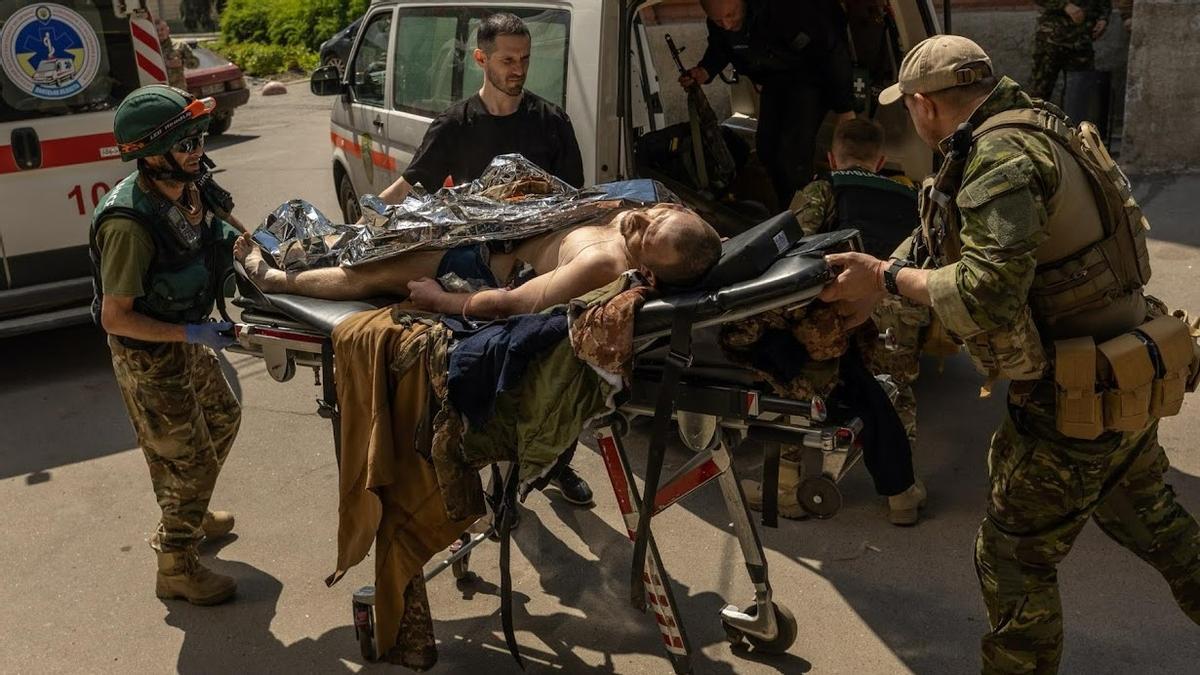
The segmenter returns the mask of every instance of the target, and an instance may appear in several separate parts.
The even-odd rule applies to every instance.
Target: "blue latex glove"
[[[236,343],[236,339],[232,336],[233,324],[229,322],[207,322],[185,324],[185,339],[188,344],[202,344],[219,351]],[[225,336],[222,332],[230,333]]]

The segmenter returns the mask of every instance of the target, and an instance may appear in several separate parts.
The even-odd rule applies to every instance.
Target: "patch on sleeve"
[[[1031,160],[1026,155],[1017,155],[993,167],[971,182],[959,194],[956,201],[959,207],[965,209],[976,208],[1002,195],[1029,185],[1035,174],[1035,168]]]

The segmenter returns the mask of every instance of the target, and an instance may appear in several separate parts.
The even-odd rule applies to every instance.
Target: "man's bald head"
[[[729,31],[737,31],[741,29],[744,22],[746,10],[745,0],[701,0],[701,5],[709,19],[723,29]]]
[[[716,231],[693,211],[684,207],[672,204],[661,204],[641,210],[634,219],[640,229],[640,262],[653,277],[656,284],[665,284],[673,286],[687,286],[696,283],[715,265],[721,254],[721,241]]]

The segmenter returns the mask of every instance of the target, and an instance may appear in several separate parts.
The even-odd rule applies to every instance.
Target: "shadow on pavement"
[[[355,672],[349,664],[362,664],[356,645],[353,626],[347,625],[333,629],[315,639],[307,638],[286,646],[272,633],[271,626],[282,589],[282,583],[276,578],[246,563],[214,559],[210,556],[233,539],[203,550],[203,562],[217,572],[233,576],[238,582],[237,596],[233,601],[214,607],[198,607],[181,600],[162,601],[168,609],[166,623],[181,630],[184,636],[175,670],[179,673],[201,675],[220,672],[317,672],[324,673]]]
[[[553,498],[549,502],[557,517],[582,539],[595,560],[580,555],[528,511],[512,537],[537,574],[541,592],[554,598],[564,607],[578,611],[531,616],[525,610],[529,596],[514,589],[514,626],[528,672],[620,673],[612,658],[613,654],[646,654],[661,660],[662,673],[671,670],[653,614],[640,614],[626,603],[629,556],[632,549],[628,539],[601,519],[593,510],[580,509]],[[459,620],[435,620],[435,629],[440,639],[438,672],[477,671],[481,666],[501,672],[520,672],[506,650],[498,611],[485,616]],[[711,660],[700,650],[727,642],[716,613],[727,603],[715,592],[693,593],[688,587],[677,583],[674,589],[692,649],[692,663],[696,673],[732,675],[738,671],[730,664]],[[743,651],[739,657],[770,664],[783,673],[806,673],[812,668],[807,661],[791,654],[765,656]],[[479,570],[485,576],[464,590],[464,596],[500,594],[498,586],[487,579],[498,579],[498,572],[492,567]],[[606,655],[604,665],[590,665],[575,653],[580,649]],[[474,635],[492,635],[491,639],[479,642]],[[541,644],[530,644],[532,634]]]
[[[261,136],[252,134],[237,134],[226,133],[219,135],[210,135],[205,138],[205,145],[207,150],[217,150],[235,146],[250,141],[258,139]]]
[[[764,547],[797,562],[830,584],[877,637],[914,673],[978,672],[980,639],[988,625],[974,570],[973,546],[988,490],[986,456],[990,435],[1003,415],[1003,391],[986,400],[973,396],[981,381],[964,357],[947,361],[944,375],[937,375],[937,362],[926,358],[917,391],[921,409],[921,441],[913,462],[929,490],[931,500],[921,523],[915,528],[896,528],[887,523],[885,502],[875,494],[869,477],[861,463],[840,483],[846,506],[830,520],[781,521],[777,530],[758,526]],[[1178,672],[1187,658],[1163,646],[1196,644],[1195,627],[1181,613],[1157,572],[1089,526],[1060,570],[1066,628],[1065,672],[1131,672],[1120,664],[1145,672]],[[660,550],[684,536],[715,542],[728,532],[728,515],[718,488],[712,484],[679,504],[711,525],[713,531],[685,533],[655,530]],[[625,597],[631,546],[623,539],[613,551],[597,551],[609,589],[609,605]],[[800,619],[800,637],[791,651],[804,656],[806,632],[821,622],[782,581],[778,567],[771,570],[775,595]],[[1194,516],[1199,512],[1200,478],[1172,470],[1167,478]],[[626,440],[626,449],[638,477],[645,473],[645,432]],[[762,456],[752,449],[734,458],[740,478],[757,478]],[[697,619],[692,637],[698,647],[720,640],[720,626]],[[664,477],[683,465],[691,456],[679,443],[669,444]],[[719,605],[704,606],[700,596],[681,600],[692,616],[711,616]],[[684,562],[664,554],[668,571]],[[747,598],[726,598],[735,603]]]
[[[1135,196],[1152,226],[1147,236],[1151,239],[1170,242],[1200,248],[1200,228],[1195,227],[1194,210],[1195,187],[1200,186],[1200,180],[1193,176],[1152,175],[1131,177]]]
[[[35,334],[19,336],[0,341],[0,362],[4,362],[3,385],[0,389],[0,407],[6,420],[19,420],[20,424],[6,424],[0,439],[0,479],[25,475],[27,484],[33,486],[53,480],[53,468],[138,448],[113,372],[105,335],[99,328],[88,324]],[[222,368],[236,395],[241,399],[241,391],[236,372],[222,354]]]

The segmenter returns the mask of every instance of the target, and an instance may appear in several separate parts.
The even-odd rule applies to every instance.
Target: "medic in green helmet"
[[[215,352],[234,343],[231,324],[209,320],[225,272],[232,263],[231,246],[238,233],[224,218],[232,207],[228,194],[214,184],[207,172],[212,165],[204,154],[204,137],[215,103],[165,85],[150,85],[132,92],[115,111],[114,132],[123,161],[136,160],[138,169],[118,184],[96,208],[90,228],[89,245],[95,293],[92,315],[108,334],[114,369],[136,436],[143,449],[162,517],[151,543],[159,558],[155,595],[205,605],[221,603],[234,595],[236,584],[233,578],[211,572],[199,563],[196,546],[202,539],[227,535],[233,528],[232,514],[207,511],[218,473],[233,443],[240,421],[240,405],[223,375]]]

